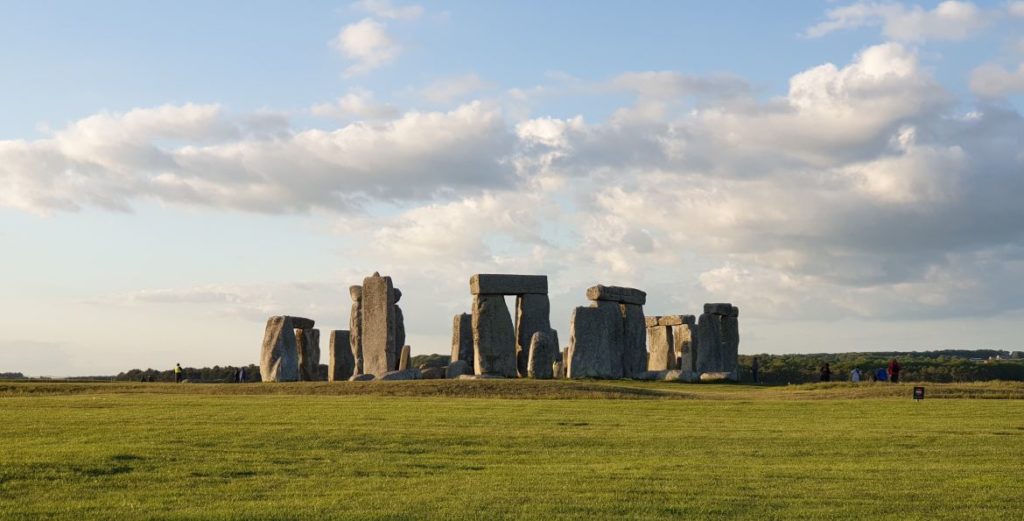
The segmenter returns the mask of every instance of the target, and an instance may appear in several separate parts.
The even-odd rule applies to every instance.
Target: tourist
[[[887,373],[886,368],[878,368],[874,373],[874,380],[883,382],[887,380]]]
[[[887,374],[889,379],[892,383],[898,383],[899,379],[899,375],[901,367],[897,360],[894,358],[889,361],[887,370]]]
[[[752,371],[753,383],[759,383],[759,361],[757,357],[754,357],[752,363]]]
[[[182,380],[182,376],[183,370],[180,365],[180,363],[176,363],[176,365],[173,371],[174,371],[175,381],[176,383],[180,383]]]
[[[820,374],[820,381],[825,382],[829,382],[831,378],[832,372],[828,363],[826,363],[821,367]]]
[[[237,383],[244,383],[245,381],[245,369],[244,367],[240,367],[237,372]]]
[[[855,368],[851,370],[850,377],[851,382],[860,382],[861,380],[861,372],[859,368]]]

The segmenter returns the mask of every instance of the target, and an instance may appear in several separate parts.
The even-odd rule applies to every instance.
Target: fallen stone
[[[447,367],[445,376],[449,379],[453,379],[463,375],[469,375],[473,373],[473,369],[466,360],[457,360],[450,363]]]
[[[703,383],[735,381],[735,373],[731,372],[704,372],[700,374],[699,381]]]
[[[315,381],[319,380],[318,369],[319,371],[320,350],[319,343],[320,333],[318,329],[294,329],[297,349],[299,372],[299,381]]]
[[[518,372],[515,347],[515,332],[509,312],[503,296],[499,295],[475,295],[473,303],[472,324],[474,343],[474,361],[476,375],[491,374],[514,379]]]
[[[647,369],[648,359],[646,344],[646,332],[642,305],[624,304],[622,352],[622,377],[627,378],[632,378],[637,374]]]
[[[672,334],[672,330],[670,326],[658,326],[646,328],[649,354],[647,369],[651,371],[663,371],[675,369],[675,355]]]
[[[539,294],[524,294],[516,297],[516,344],[517,370],[520,377],[527,377],[531,342],[535,333],[550,330],[550,303],[547,295]],[[557,339],[554,348],[557,350]]]
[[[328,381],[332,382],[339,381],[347,381],[354,373],[354,358],[351,351],[350,342],[349,331],[345,330],[335,330],[330,333],[329,354]]]
[[[474,354],[472,326],[472,315],[467,313],[454,315],[453,324],[451,360],[452,362],[459,360],[466,361],[471,367],[473,364]]]
[[[446,379],[446,367],[426,367],[428,368],[421,369],[422,379]]]
[[[529,352],[527,374],[530,378],[543,379],[550,379],[554,378],[554,367],[556,355],[558,348],[557,338],[552,330],[534,332],[531,340],[528,352]]]
[[[648,381],[653,381],[661,379],[663,372],[653,371],[644,371],[633,376],[637,380]]]
[[[496,295],[548,294],[548,288],[547,277],[543,275],[483,274],[477,274],[470,277],[470,291],[472,295],[479,295],[483,294]]]
[[[728,303],[706,303],[704,306],[704,313],[733,317],[738,317],[738,308]]]
[[[419,369],[413,368],[399,371],[389,371],[384,373],[377,378],[377,380],[384,381],[394,381],[417,380],[422,379],[422,373]]]
[[[629,304],[644,305],[646,302],[646,292],[633,288],[613,286],[596,285],[587,289],[587,299],[594,301],[609,301]]]
[[[293,324],[290,317],[284,316],[273,316],[268,319],[261,350],[260,365],[261,381],[266,382],[284,382],[295,381],[299,380],[298,354]]]
[[[352,301],[350,318],[349,323],[350,327],[349,334],[350,346],[354,361],[354,369],[353,374],[363,374],[363,363],[361,326],[362,304],[362,287],[355,285],[349,288],[350,294]]]
[[[403,345],[401,350],[398,368],[399,371],[403,371],[409,368],[409,364],[411,356],[411,348],[407,345]]]
[[[364,372],[371,374],[382,374],[397,369],[399,352],[396,346],[396,318],[391,277],[382,277],[376,273],[372,276],[364,279],[362,289],[361,329]]]
[[[663,378],[662,379],[666,381],[693,382],[699,381],[699,374],[691,371],[676,369],[664,372]]]
[[[355,375],[349,378],[349,381],[370,381],[375,380],[375,376],[372,374],[361,374]]]

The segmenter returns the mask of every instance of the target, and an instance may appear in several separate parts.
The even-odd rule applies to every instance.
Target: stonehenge
[[[514,378],[574,378],[659,380],[689,382],[736,380],[739,337],[738,308],[729,303],[706,303],[699,317],[684,314],[644,316],[647,293],[635,288],[597,284],[585,290],[590,305],[577,307],[571,312],[568,347],[561,351],[557,331],[551,327],[547,277],[542,275],[477,274],[470,277],[471,312],[453,315],[450,356],[447,366],[432,359],[416,368],[412,367],[411,347],[407,345],[403,311],[398,304],[403,295],[390,278],[376,272],[350,288],[351,308],[347,330],[331,330],[326,379],[331,382],[380,380]],[[264,382],[316,381],[325,378],[320,366],[319,330],[312,319],[283,315],[268,318],[261,347],[260,370]],[[506,297],[515,296],[515,309],[510,312]]]

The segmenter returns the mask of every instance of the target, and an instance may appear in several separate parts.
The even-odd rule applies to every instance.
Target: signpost
[[[913,388],[913,400],[918,401],[923,400],[925,396],[925,388],[922,386],[917,386]]]

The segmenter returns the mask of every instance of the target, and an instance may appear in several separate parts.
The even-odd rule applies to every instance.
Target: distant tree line
[[[758,358],[759,380],[767,384],[793,384],[819,381],[821,366],[828,363],[833,374],[832,381],[849,381],[851,371],[856,367],[863,372],[862,381],[870,381],[872,373],[880,368],[885,368],[890,360],[895,358],[902,367],[901,379],[905,381],[944,382],[962,382],[995,380],[1024,381],[1024,360],[1020,360],[1020,354],[993,350],[945,350],[920,352],[883,352],[820,354],[762,355],[740,355],[739,360],[740,381],[751,382],[753,358]]]
[[[25,375],[19,372],[0,372],[0,379],[8,380],[12,380],[25,379]]]

